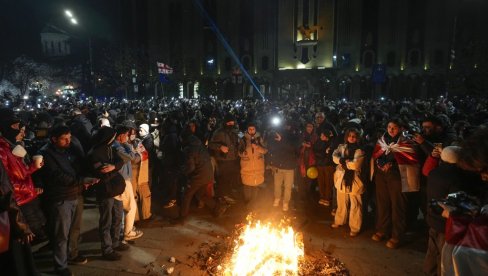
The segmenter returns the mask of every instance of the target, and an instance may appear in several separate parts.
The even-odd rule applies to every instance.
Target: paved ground
[[[183,225],[172,226],[166,220],[160,217],[144,225],[138,227],[144,231],[144,236],[133,243],[128,251],[122,253],[123,257],[120,261],[110,262],[101,259],[100,246],[97,233],[98,221],[98,210],[94,204],[85,204],[82,234],[82,241],[80,245],[80,251],[90,259],[86,265],[69,266],[76,275],[165,275],[165,268],[174,267],[173,275],[206,275],[206,273],[193,266],[189,256],[196,252],[201,243],[209,241],[217,241],[234,229],[234,225],[244,221],[248,211],[240,202],[230,207],[222,218],[213,218],[207,210],[194,207],[188,221]],[[406,244],[397,250],[386,249],[384,242],[378,243],[369,239],[373,233],[371,218],[365,217],[364,229],[358,237],[350,238],[348,226],[333,230],[329,226],[333,220],[329,209],[318,205],[303,210],[290,210],[287,215],[294,218],[294,225],[304,233],[305,250],[322,250],[343,262],[349,270],[352,275],[420,275],[426,245],[426,234],[422,232],[410,235]],[[270,187],[262,190],[260,204],[260,216],[265,217],[280,218],[284,214],[280,209],[272,207],[272,193]],[[48,275],[53,273],[51,257],[51,252],[41,249],[42,244],[34,247],[36,263],[43,274]],[[175,257],[177,261],[173,264],[168,261],[170,257]]]

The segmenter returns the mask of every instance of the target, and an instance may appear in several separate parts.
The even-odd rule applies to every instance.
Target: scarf
[[[353,170],[348,169],[346,165],[346,160],[352,161],[354,158],[355,153],[358,148],[359,150],[359,145],[356,143],[350,144],[352,143],[346,143],[346,148],[344,152],[344,156],[340,161],[342,166],[345,171],[344,178],[343,177],[344,183],[345,187],[346,185],[346,190],[351,190],[351,189],[355,175],[355,171]]]

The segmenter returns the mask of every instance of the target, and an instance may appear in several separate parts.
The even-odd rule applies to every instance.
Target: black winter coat
[[[82,165],[84,161],[81,156],[74,155],[72,150],[68,149],[64,151],[54,148],[56,147],[50,142],[41,148],[40,152],[44,157],[44,165],[40,171],[44,185],[44,189],[43,198],[50,202],[56,202],[66,200],[74,200],[83,192],[83,178],[81,175]]]
[[[210,156],[207,149],[196,136],[192,135],[187,138],[185,142],[185,146],[183,151],[185,159],[185,164],[183,168],[183,172],[187,177],[190,184],[194,183],[199,184],[207,184],[213,181],[214,175],[212,165],[210,160]]]

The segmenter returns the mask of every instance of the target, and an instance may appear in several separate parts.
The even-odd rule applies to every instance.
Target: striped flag
[[[158,69],[158,73],[161,74],[172,74],[173,72],[173,68],[168,65],[163,63],[157,62]]]

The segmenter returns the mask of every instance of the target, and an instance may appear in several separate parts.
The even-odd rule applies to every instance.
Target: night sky
[[[80,37],[92,36],[110,38],[114,28],[113,21],[115,15],[110,10],[111,4],[117,0],[84,0],[72,1],[50,0],[0,0],[0,35],[2,43],[0,43],[0,60],[8,60],[23,54],[36,58],[40,56],[40,33],[45,25],[48,23],[55,25],[59,28]],[[64,14],[64,9],[71,9],[79,22],[79,26],[72,26]]]

